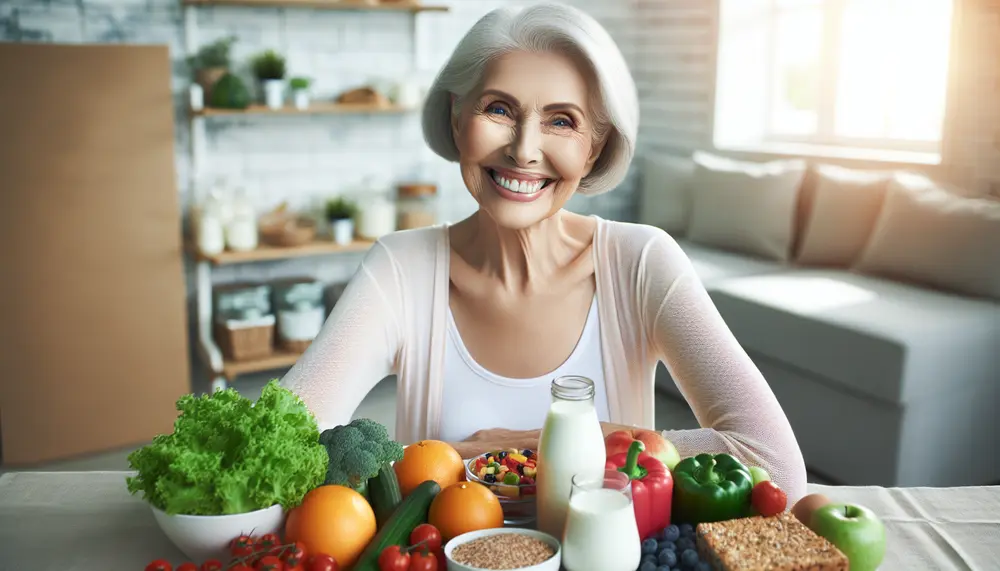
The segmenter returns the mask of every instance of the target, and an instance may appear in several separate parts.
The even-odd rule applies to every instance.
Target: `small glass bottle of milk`
[[[552,400],[540,437],[536,482],[537,529],[556,538],[562,538],[567,516],[574,474],[601,476],[605,471],[606,453],[602,429],[594,404],[595,387],[592,380],[578,376],[566,376],[555,379],[551,385]]]

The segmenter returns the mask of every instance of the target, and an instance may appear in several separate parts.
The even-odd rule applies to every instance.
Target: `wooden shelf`
[[[253,7],[288,8],[306,8],[332,10],[371,11],[422,12],[445,12],[450,9],[446,6],[425,5],[419,2],[403,1],[372,3],[360,1],[338,0],[182,0],[182,4],[186,6],[230,6]]]
[[[374,113],[391,114],[407,113],[411,108],[393,105],[345,104],[318,102],[311,104],[309,108],[302,110],[290,106],[279,109],[274,109],[261,105],[252,105],[245,109],[205,108],[200,110],[191,110],[192,116],[213,117],[257,115],[301,115],[324,114],[370,114]]]
[[[277,351],[271,355],[257,360],[239,361],[225,361],[222,374],[227,380],[232,381],[237,377],[246,374],[290,367],[295,364],[301,355],[301,353],[293,353],[281,351]]]
[[[317,240],[306,245],[293,247],[279,247],[262,244],[255,250],[244,252],[225,251],[221,253],[211,255],[200,253],[195,247],[190,247],[198,260],[210,262],[214,265],[226,265],[269,261],[332,254],[365,252],[372,246],[373,242],[361,240],[345,246],[339,245],[329,240]]]

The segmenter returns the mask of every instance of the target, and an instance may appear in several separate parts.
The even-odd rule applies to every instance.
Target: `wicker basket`
[[[291,340],[281,339],[279,342],[279,347],[284,351],[291,353],[300,354],[305,352],[311,344],[312,340]]]
[[[215,338],[225,358],[232,361],[242,361],[255,359],[267,356],[274,352],[275,325],[272,317],[269,322],[256,320],[245,326],[233,321],[215,324]]]
[[[273,246],[282,247],[293,247],[305,245],[315,240],[317,230],[315,221],[305,217],[292,217],[270,222],[262,220],[260,231],[263,241]]]

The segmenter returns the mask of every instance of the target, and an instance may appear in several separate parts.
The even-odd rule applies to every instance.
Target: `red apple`
[[[680,462],[680,456],[675,446],[658,432],[644,429],[618,430],[608,435],[605,440],[606,451],[608,456],[620,453],[626,453],[633,440],[638,440],[644,443],[646,453],[660,460],[671,470]]]

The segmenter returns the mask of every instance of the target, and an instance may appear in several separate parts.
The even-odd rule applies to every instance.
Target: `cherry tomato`
[[[304,544],[301,542],[297,542],[283,548],[283,552],[281,556],[287,567],[294,567],[303,563],[306,558],[306,552]]]
[[[230,553],[235,558],[243,558],[252,555],[254,552],[254,542],[252,538],[246,535],[242,535],[234,539],[230,544]]]
[[[156,560],[146,565],[145,571],[172,571],[172,565],[168,562],[164,560]]]
[[[222,571],[224,568],[223,564],[219,561],[214,559],[210,559],[202,563],[200,571]]]
[[[185,562],[176,568],[176,571],[199,571],[198,566],[194,563],[189,562]]]
[[[278,557],[271,555],[267,555],[260,559],[260,561],[256,564],[255,569],[258,571],[284,571],[284,564]]]
[[[307,571],[341,571],[337,562],[332,556],[324,554],[314,554],[309,557],[305,566]]]
[[[410,545],[417,545],[423,542],[422,547],[426,547],[426,549],[432,552],[442,547],[442,538],[438,529],[434,526],[428,523],[424,523],[417,526],[411,533],[409,537],[409,541]]]
[[[271,548],[275,546],[281,545],[281,541],[276,534],[270,533],[262,536],[254,542],[255,548],[259,551],[270,551]]]
[[[240,563],[228,568],[227,571],[255,571],[252,567],[242,563]]]
[[[396,545],[390,545],[381,552],[378,559],[378,563],[380,571],[408,571],[410,567],[411,558],[409,553],[401,552],[400,546]]]
[[[443,548],[440,548],[436,550],[435,549],[434,554],[437,560],[439,571],[445,571],[447,568],[447,560]]]
[[[412,554],[412,555],[408,571],[438,571],[438,562],[436,557],[428,551],[422,550],[418,550]]]

